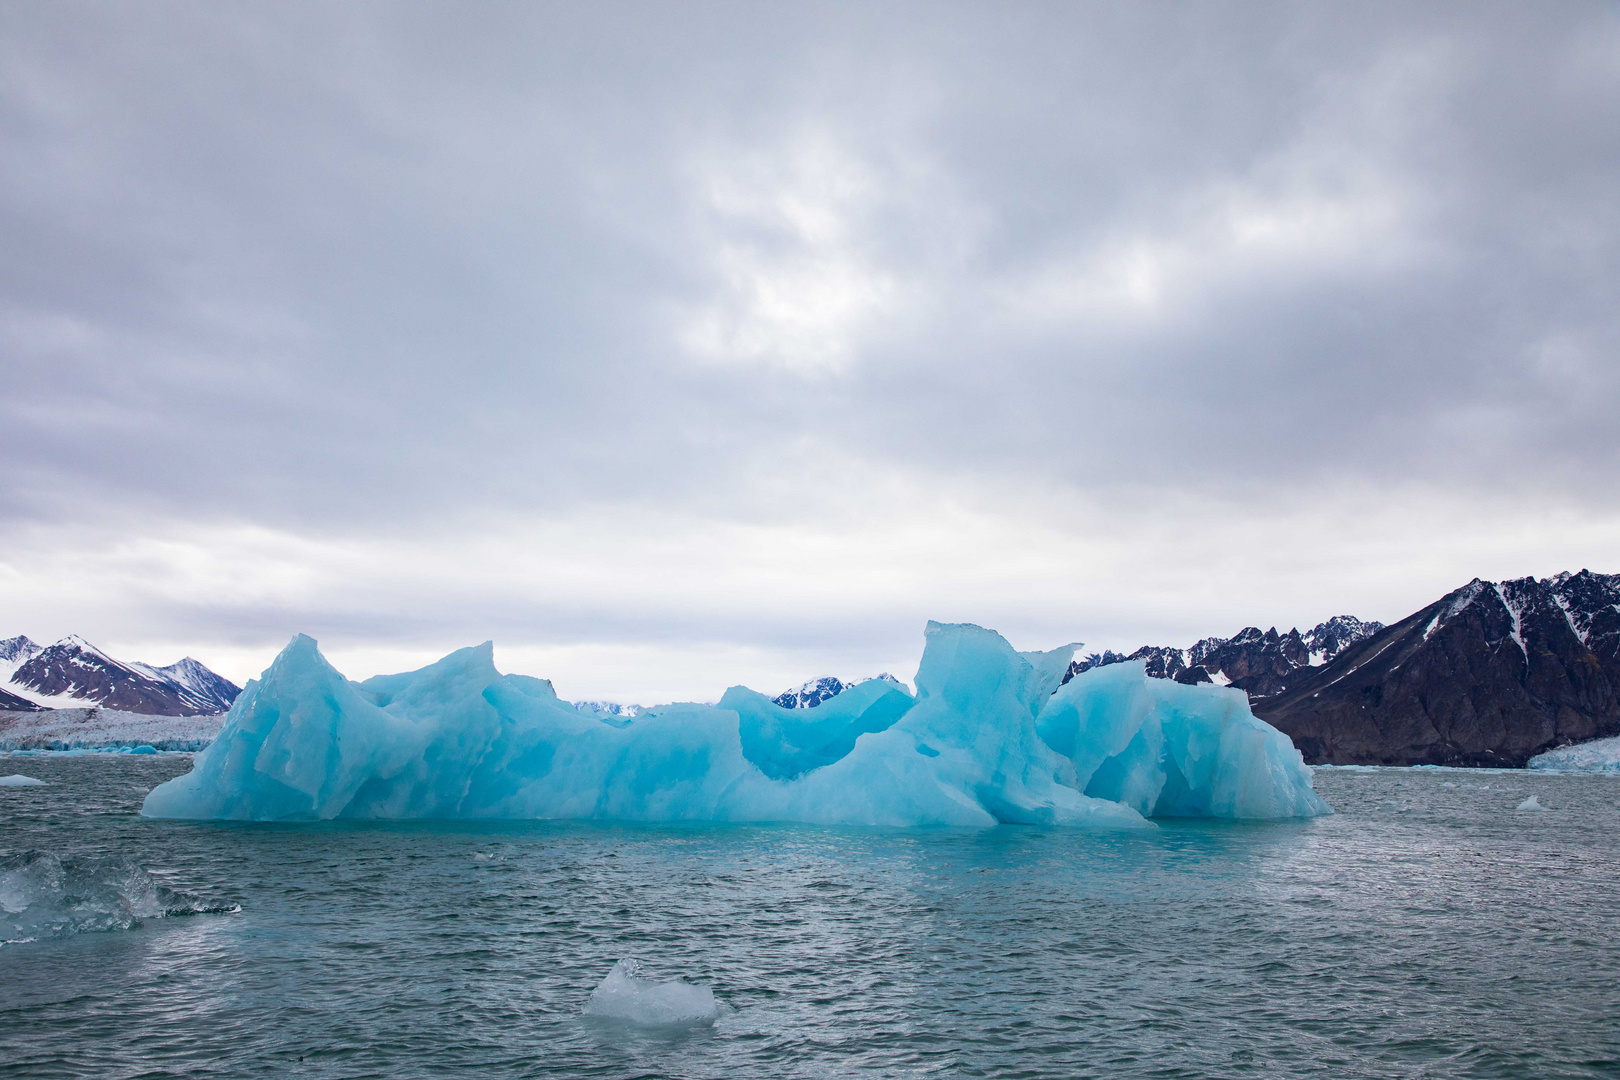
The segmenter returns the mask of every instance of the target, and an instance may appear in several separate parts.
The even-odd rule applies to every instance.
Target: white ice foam
[[[626,958],[619,961],[591,994],[582,1010],[588,1015],[619,1020],[645,1026],[708,1024],[719,1018],[725,1008],[708,988],[688,983],[679,979],[657,980],[642,976],[639,961]]]
[[[235,906],[213,906],[159,884],[144,868],[123,857],[60,857],[50,852],[30,851],[0,859],[0,944],[13,944],[80,933],[132,928],[147,918],[240,910]]]

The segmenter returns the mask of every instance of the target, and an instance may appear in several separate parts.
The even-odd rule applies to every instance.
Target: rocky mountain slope
[[[1581,571],[1538,580],[1530,577],[1499,582],[1475,580],[1390,626],[1339,615],[1306,631],[1246,628],[1231,638],[1206,638],[1187,649],[1147,645],[1127,655],[1110,651],[1074,660],[1064,681],[1094,667],[1132,660],[1143,660],[1149,675],[1189,683],[1213,682],[1246,690],[1254,713],[1289,735],[1310,763],[1521,767],[1537,754],[1589,740],[1620,736],[1620,576]],[[843,680],[825,677],[775,699],[786,707],[812,707],[848,687]]]
[[[47,708],[103,707],[141,714],[174,716],[207,715],[226,711],[241,689],[190,657],[164,667],[118,661],[82,639],[72,635],[44,648],[24,636],[0,640],[0,709],[31,711]]]
[[[1254,713],[1290,735],[1310,763],[1522,766],[1537,753],[1577,742],[1620,734],[1620,576],[1581,571],[1539,580],[1529,577],[1495,583],[1477,579],[1375,634],[1344,649],[1332,662],[1292,677],[1282,693],[1254,701]]]

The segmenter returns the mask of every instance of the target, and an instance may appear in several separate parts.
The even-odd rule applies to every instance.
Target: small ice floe
[[[1539,803],[1537,796],[1532,795],[1517,805],[1517,810],[1522,811],[1544,811],[1546,808]]]
[[[620,960],[591,994],[583,1009],[586,1015],[620,1020],[643,1026],[659,1026],[709,1024],[718,1018],[725,1008],[708,988],[694,985],[678,979],[664,981],[643,977],[638,961],[629,958]]]
[[[46,786],[49,782],[21,774],[12,774],[0,778],[0,787],[25,787]]]

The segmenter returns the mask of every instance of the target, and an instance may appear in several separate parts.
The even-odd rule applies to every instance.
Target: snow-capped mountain
[[[1365,622],[1353,616],[1343,615],[1327,620],[1303,634],[1296,628],[1282,635],[1274,628],[1263,632],[1255,627],[1247,627],[1231,638],[1206,637],[1187,649],[1146,645],[1127,655],[1109,651],[1073,661],[1063,682],[1090,668],[1132,660],[1146,660],[1147,675],[1188,683],[1211,682],[1243,688],[1253,700],[1281,693],[1298,670],[1325,665],[1353,644],[1366,639],[1384,627],[1380,622]]]
[[[1291,736],[1308,761],[1344,764],[1436,764],[1521,766],[1534,755],[1566,745],[1620,734],[1620,576],[1583,571],[1539,579],[1531,577],[1495,582],[1476,579],[1370,637],[1344,648],[1333,661],[1292,678],[1284,693],[1255,702],[1255,713]]]
[[[99,706],[137,713],[177,716],[215,714],[227,710],[241,689],[190,657],[164,667],[118,661],[77,636],[70,636],[44,648],[24,636],[0,640],[0,708],[23,711],[45,708],[76,708]]]
[[[772,699],[775,704],[786,709],[812,708],[854,686],[873,678],[899,686],[905,686],[899,679],[885,672],[869,678],[845,679],[829,676],[814,679],[796,688],[785,691]]]
[[[626,726],[646,711],[646,707],[638,704],[627,704],[605,701],[579,701],[573,703],[574,709],[583,714],[594,717],[610,724],[621,727]]]

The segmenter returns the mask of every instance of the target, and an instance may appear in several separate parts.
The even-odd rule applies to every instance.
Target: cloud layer
[[[729,680],[771,681],[914,662],[923,617],[970,618],[1028,635],[1122,647],[1346,612],[1391,619],[1474,575],[1620,568],[1620,362],[1620,17],[1610,5],[1123,7],[953,5],[646,6],[51,4],[15,7],[0,26],[0,530],[0,589],[19,633],[80,633],[134,650],[187,649],[245,676],[299,629],[361,665],[404,664],[491,635],[513,659],[591,694],[715,697]]]

